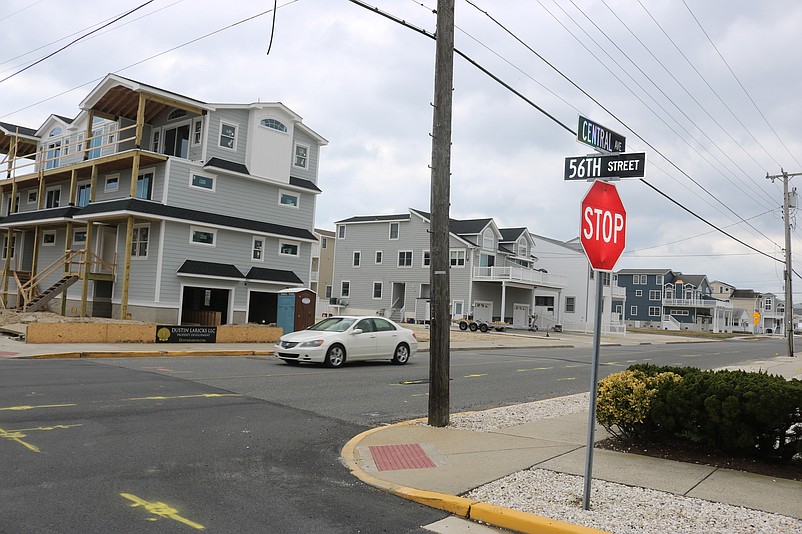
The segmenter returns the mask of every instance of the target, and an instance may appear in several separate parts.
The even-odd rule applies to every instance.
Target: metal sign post
[[[591,373],[591,382],[590,403],[588,421],[588,430],[586,448],[586,458],[584,475],[583,509],[590,510],[590,501],[593,455],[595,436],[596,400],[598,389],[598,375],[601,329],[602,322],[601,318],[603,297],[602,271],[596,270],[596,297],[593,345]]]

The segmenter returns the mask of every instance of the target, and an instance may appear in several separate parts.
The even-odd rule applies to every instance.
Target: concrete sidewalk
[[[489,432],[481,432],[451,428],[435,428],[424,424],[425,420],[411,421],[370,430],[353,438],[342,450],[343,459],[354,475],[369,484],[402,497],[442,509],[453,514],[519,532],[556,533],[588,533],[600,531],[464,498],[460,495],[508,475],[534,467],[579,476],[584,474],[588,412],[581,413],[509,427]],[[775,478],[738,471],[600,449],[594,449],[593,478],[634,487],[646,488],[779,514],[802,520],[802,482]],[[802,377],[802,363],[797,358],[779,357],[739,367],[753,372],[759,369],[790,377]],[[595,433],[597,441],[609,436],[598,424]]]

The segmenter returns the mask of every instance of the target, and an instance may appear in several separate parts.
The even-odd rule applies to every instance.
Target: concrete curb
[[[195,350],[137,351],[80,351],[57,353],[21,356],[15,359],[67,359],[90,358],[165,357],[204,356],[210,357],[215,356],[254,356],[258,355],[262,356],[273,355],[274,351],[244,350],[208,350],[196,349]]]
[[[573,349],[578,347],[571,345],[532,345],[530,346],[499,346],[479,347],[475,346],[471,347],[454,347],[452,346],[448,349],[452,352],[467,351],[505,350],[532,349],[554,349],[569,348]],[[419,348],[416,352],[430,352],[430,347],[426,347],[424,348]]]
[[[355,436],[344,445],[341,451],[341,458],[352,474],[367,484],[387,492],[415,502],[475,521],[525,534],[610,534],[605,531],[559,521],[511,509],[453,495],[413,488],[381,480],[371,475],[360,468],[355,459],[355,450],[359,443],[367,436],[393,426],[402,426],[414,424],[426,419],[416,419],[370,429]]]

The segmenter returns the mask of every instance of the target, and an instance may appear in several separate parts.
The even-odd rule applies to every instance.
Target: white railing
[[[567,278],[563,276],[546,273],[532,269],[507,266],[509,267],[478,267],[474,268],[474,280],[483,280],[500,281],[505,280],[531,283],[541,285],[552,287],[561,288],[567,286]]]
[[[662,315],[662,328],[673,331],[677,331],[681,330],[680,324],[673,316],[669,315]]]
[[[725,308],[730,309],[733,307],[731,302],[717,300],[715,299],[672,299],[664,298],[662,301],[663,306],[691,307],[696,308]]]
[[[562,330],[568,332],[593,333],[594,329],[594,321],[586,322],[575,322],[569,321],[562,323]],[[626,324],[616,322],[606,323],[602,322],[602,333],[609,334],[626,334]]]

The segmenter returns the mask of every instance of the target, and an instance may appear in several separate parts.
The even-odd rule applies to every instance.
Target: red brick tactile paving
[[[400,444],[395,445],[370,446],[369,449],[379,471],[428,468],[437,467],[434,463],[427,455],[419,444]]]

